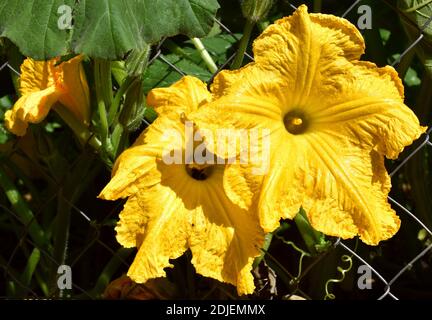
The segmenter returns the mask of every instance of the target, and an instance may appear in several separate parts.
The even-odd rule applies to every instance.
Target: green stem
[[[84,144],[88,144],[92,146],[96,151],[101,152],[102,143],[89,131],[87,127],[74,116],[67,108],[60,104],[56,104],[54,109],[57,113],[62,119],[72,130],[80,141]]]
[[[31,286],[31,281],[35,272],[36,268],[39,263],[41,255],[40,251],[38,248],[34,248],[32,252],[27,261],[27,263],[23,273],[21,275],[21,281],[27,288]],[[27,290],[22,290],[21,296],[25,296],[27,294]]]
[[[276,235],[276,238],[283,242],[283,243],[292,247],[295,251],[299,252],[302,256],[304,255],[310,257],[311,255],[302,249],[297,246],[294,242],[285,240],[282,236],[280,236]]]
[[[269,233],[265,235],[264,242],[262,248],[261,255],[256,258],[255,259],[253,263],[253,269],[255,269],[262,261],[271,244],[272,238],[273,240],[273,234],[271,233]]]
[[[39,287],[43,293],[45,297],[49,297],[49,288],[45,280],[45,277],[42,277],[38,271],[36,269],[35,276],[36,280],[39,285]]]
[[[201,56],[201,57],[206,64],[208,69],[211,73],[216,73],[218,70],[218,68],[214,61],[200,39],[198,38],[191,38],[192,42],[197,50],[198,50]]]
[[[44,248],[46,244],[46,237],[44,232],[40,225],[37,222],[32,212],[18,190],[14,184],[7,175],[5,171],[1,165],[0,168],[0,186],[4,191],[7,197],[13,208],[19,217],[21,221],[27,228],[29,234],[31,238],[39,247]]]
[[[239,44],[239,48],[238,49],[234,60],[231,66],[231,69],[237,69],[241,67],[243,63],[244,55],[246,51],[249,44],[250,39],[253,28],[255,24],[253,21],[247,20],[244,28],[244,32]]]
[[[118,123],[114,128],[111,140],[112,140],[113,150],[115,159],[123,150],[123,145],[125,140],[125,136],[126,138],[128,136],[122,133],[124,133],[124,128],[122,124]]]
[[[109,111],[108,118],[108,122],[110,126],[112,125],[117,115],[120,106],[121,100],[126,92],[127,92],[131,85],[135,80],[137,78],[133,77],[127,76],[124,80],[116,94],[112,104]]]
[[[111,61],[105,60],[98,60],[100,76],[101,83],[100,84],[101,91],[107,110],[111,105],[113,101],[113,92],[112,87],[113,89],[112,76],[112,65]]]
[[[103,81],[105,80],[102,76],[104,65],[103,60],[96,59],[94,69],[94,77],[96,93],[96,98],[98,111],[100,119],[100,131],[102,140],[102,144],[106,150],[109,144],[108,142],[109,128],[108,124],[107,111],[106,98],[104,94],[104,86]]]

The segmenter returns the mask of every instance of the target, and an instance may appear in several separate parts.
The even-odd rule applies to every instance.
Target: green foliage
[[[168,0],[164,1],[142,0],[130,0],[126,1],[116,0],[82,0],[78,2],[71,0],[5,0],[0,3],[0,35],[8,38],[16,44],[24,55],[40,60],[71,53],[82,53],[95,58],[115,59],[124,57],[125,53],[133,49],[142,50],[148,43],[152,44],[158,41],[163,37],[176,35],[181,33],[191,37],[203,37],[208,33],[213,25],[213,18],[219,6],[216,0]],[[74,10],[74,27],[70,30],[58,27],[62,23],[62,15],[57,12],[62,5],[67,5]]]
[[[398,5],[403,15],[402,22],[406,33],[410,40],[414,41],[419,37],[421,32],[425,35],[425,39],[418,44],[415,48],[416,53],[418,54],[424,65],[428,73],[432,76],[432,26],[430,23],[430,18],[432,15],[432,2],[428,0],[417,1],[411,0],[398,0]]]
[[[191,41],[186,41],[185,46],[181,47],[169,40],[164,43],[166,47],[171,53],[162,57],[179,69],[177,70],[173,69],[170,65],[159,58],[149,67],[144,76],[144,91],[147,92],[155,87],[164,87],[170,85],[182,77],[178,70],[180,70],[186,74],[195,76],[204,81],[208,81],[212,78],[212,73],[208,71],[198,52],[190,45]],[[202,42],[215,61],[219,65],[225,63],[228,58],[228,52],[236,42],[236,37],[240,38],[239,33],[233,36],[224,34],[219,34],[214,36],[202,39]]]
[[[0,99],[0,145],[4,144],[13,138],[12,134],[7,131],[4,125],[4,113],[9,109],[12,107],[12,102],[9,96],[5,96],[1,98]]]

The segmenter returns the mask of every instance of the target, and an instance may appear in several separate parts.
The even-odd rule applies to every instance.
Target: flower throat
[[[187,164],[186,167],[186,171],[189,176],[194,179],[198,181],[202,181],[205,180],[211,176],[214,170],[214,165],[203,165],[191,164]]]
[[[307,130],[308,126],[308,122],[303,112],[296,110],[294,110],[289,112],[284,116],[283,120],[286,130],[290,133],[294,135],[298,135],[303,133]]]

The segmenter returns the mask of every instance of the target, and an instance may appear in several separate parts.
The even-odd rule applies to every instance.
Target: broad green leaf
[[[192,45],[190,41],[185,41],[186,46],[175,48],[175,45],[171,44],[168,46],[171,51],[175,50],[176,54],[169,54],[163,57],[173,64],[180,70],[186,74],[195,76],[206,82],[210,80],[212,75],[207,69],[205,64],[198,52]],[[158,58],[147,70],[144,76],[144,91],[147,92],[155,87],[165,87],[169,86],[181,78],[183,76],[165,62]],[[216,63],[221,66],[228,58],[228,52],[237,40],[230,35],[219,34],[212,37],[208,37],[201,39],[204,45]],[[235,35],[238,39],[242,36],[237,34]]]
[[[415,1],[413,0],[398,0],[398,6],[404,16],[401,20],[406,33],[410,41],[413,42],[419,38],[422,29],[425,37],[422,41],[415,46],[416,52],[430,76],[432,76],[432,24],[429,19],[432,15],[432,1],[426,0]],[[407,21],[406,17],[411,20],[412,21]]]
[[[58,26],[59,15],[57,13],[60,6],[65,5],[73,6],[74,0],[0,0],[0,36],[8,38],[18,46],[22,54],[41,60],[66,54],[68,50],[67,42],[69,37],[69,32],[66,30],[60,30]]]
[[[158,58],[151,66],[149,66],[144,76],[144,91],[147,92],[156,87],[165,87],[169,86],[180,79],[183,76],[165,62]],[[201,66],[185,58],[181,58],[173,54],[170,54],[163,57],[185,74],[194,76],[204,81],[209,81],[212,75],[204,66]]]
[[[67,0],[0,0],[0,36],[9,38],[18,46],[24,55],[40,60],[47,59],[68,53],[83,53],[94,58],[114,59],[123,57],[125,53],[133,49],[142,50],[147,43],[151,44],[157,42],[164,37],[182,34],[192,37],[203,37],[210,31],[214,23],[213,19],[219,6],[216,0],[162,0],[158,1],[150,0],[83,0],[79,1]],[[67,5],[72,9],[74,25],[71,31],[62,27],[62,22],[68,13],[58,9],[63,5]]]
[[[432,38],[432,26],[429,22],[429,18],[431,17],[432,13],[432,1],[428,0],[398,0],[398,6],[403,13],[407,16],[418,26],[418,30],[424,28],[424,31],[427,36]]]
[[[242,35],[240,34],[235,34],[237,39],[230,35],[223,34],[212,37],[203,38],[202,41],[204,45],[214,59],[216,63],[220,65],[226,62],[229,57],[228,52],[232,47],[234,45],[238,42]]]

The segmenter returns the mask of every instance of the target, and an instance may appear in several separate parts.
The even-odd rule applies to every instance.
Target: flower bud
[[[126,60],[125,66],[129,76],[134,77],[140,77],[143,75],[147,68],[151,51],[150,45],[145,45],[142,50],[132,50],[129,54]]]
[[[138,77],[131,85],[126,95],[125,100],[119,119],[119,121],[127,131],[131,132],[137,130],[140,126],[143,120],[146,111],[145,98],[142,82]]]
[[[264,19],[265,19],[275,2],[275,0],[242,0],[242,4],[241,4],[244,17],[253,22],[258,22]]]

